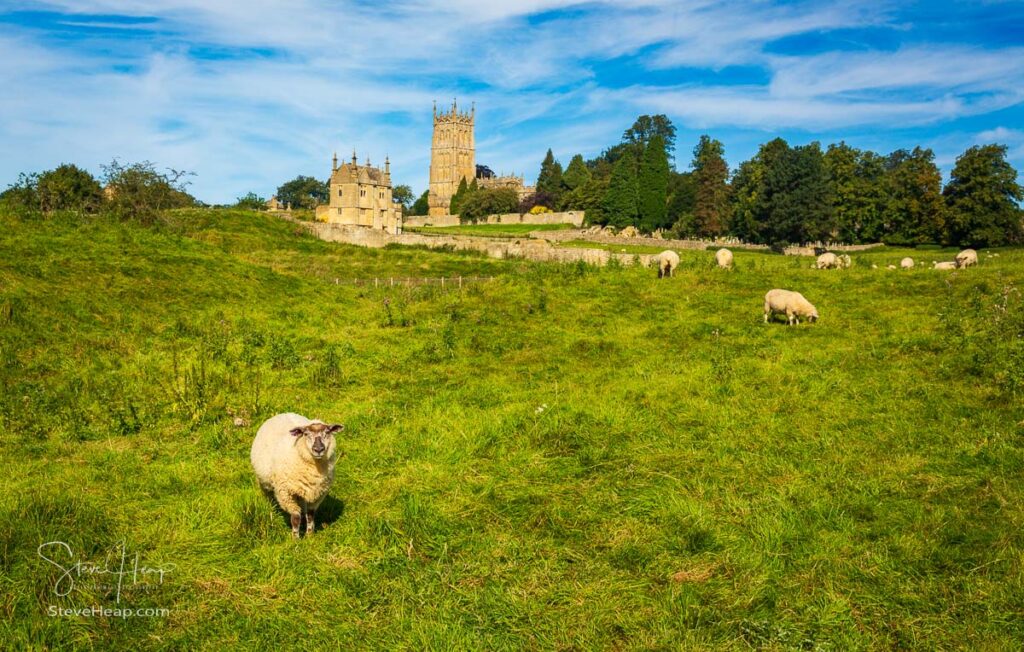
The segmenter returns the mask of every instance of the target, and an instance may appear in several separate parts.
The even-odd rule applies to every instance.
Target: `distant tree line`
[[[774,245],[818,241],[912,245],[931,243],[968,246],[994,246],[1024,243],[1021,203],[1024,194],[1003,145],[994,144],[971,147],[958,158],[945,188],[931,149],[898,150],[885,156],[840,142],[822,150],[818,142],[793,147],[779,137],[762,145],[756,155],[730,173],[722,143],[704,134],[695,146],[689,170],[679,173],[668,163],[675,149],[676,129],[665,115],[642,116],[625,132],[621,141],[587,162],[577,153],[564,171],[549,149],[542,163],[534,197],[526,201],[560,210],[585,210],[589,223],[619,227],[634,226],[646,234],[660,229],[678,237],[711,238],[730,235],[750,242]]]
[[[186,191],[189,173],[171,169],[160,173],[150,161],[125,165],[115,159],[108,165],[102,166],[103,173],[99,180],[87,171],[72,164],[63,164],[54,169],[39,173],[21,174],[17,181],[0,194],[0,203],[6,210],[24,214],[49,214],[60,211],[76,212],[83,214],[108,213],[120,219],[147,222],[153,221],[160,212],[167,209],[195,206],[200,203]]]

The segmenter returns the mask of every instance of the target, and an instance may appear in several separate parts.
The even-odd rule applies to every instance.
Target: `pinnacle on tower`
[[[357,166],[357,160],[356,151],[354,147],[352,154],[352,157],[351,162],[353,166]]]
[[[336,171],[338,167],[338,163],[337,152],[335,151],[333,155],[332,164],[332,172]]]
[[[389,174],[390,169],[389,171],[390,166],[389,159],[388,155],[386,153],[385,162],[385,174]]]

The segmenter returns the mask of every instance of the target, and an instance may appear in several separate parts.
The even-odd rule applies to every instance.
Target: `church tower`
[[[442,111],[439,115],[435,102],[434,109],[433,134],[431,154],[428,203],[430,216],[449,215],[451,198],[457,190],[461,180],[465,178],[467,183],[471,183],[476,175],[474,129],[475,106],[467,113],[460,113],[454,100],[449,113]]]

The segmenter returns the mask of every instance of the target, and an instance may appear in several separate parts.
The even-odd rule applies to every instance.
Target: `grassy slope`
[[[939,312],[971,309],[974,301],[1024,277],[1024,254],[1008,251],[964,275],[866,269],[898,260],[903,252],[884,250],[856,256],[856,269],[816,273],[804,259],[736,252],[736,272],[713,270],[707,252],[685,252],[678,276],[659,283],[651,270],[539,266],[417,250],[375,251],[318,242],[271,218],[244,213],[179,213],[172,228],[156,231],[118,225],[2,222],[0,273],[1,464],[8,470],[0,486],[0,638],[17,646],[248,649],[305,640],[326,647],[540,648],[649,647],[1012,647],[1022,639],[1022,410],[983,378],[953,373],[957,351],[944,349]],[[325,529],[298,542],[257,491],[248,462],[248,446],[261,419],[287,409],[348,424]],[[113,604],[113,598],[89,587],[61,600],[51,595],[56,572],[37,559],[36,546],[49,540],[65,540],[93,561],[122,541],[148,565],[176,564],[159,591],[129,593],[126,605],[171,607],[167,618],[48,618],[46,605]],[[431,287],[374,291],[326,283],[324,279],[397,275],[496,274],[500,280],[447,292]],[[823,314],[819,324],[790,328],[760,323],[762,294],[770,287],[799,288]],[[236,429],[230,414],[248,417],[253,425]]]

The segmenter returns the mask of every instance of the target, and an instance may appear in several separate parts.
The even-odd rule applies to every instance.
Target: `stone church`
[[[392,234],[400,234],[402,230],[402,205],[393,201],[389,159],[385,158],[384,168],[371,167],[368,157],[364,165],[358,165],[355,151],[350,162],[338,165],[337,154],[333,158],[329,189],[329,202],[325,205],[317,206],[316,219],[323,222],[362,226],[385,231]]]
[[[429,181],[428,203],[430,216],[449,215],[451,200],[463,178],[469,183],[475,178],[480,188],[510,188],[516,191],[521,199],[535,192],[533,187],[525,186],[522,177],[512,175],[496,176],[485,166],[477,166],[475,159],[475,106],[468,112],[460,112],[454,100],[450,111],[438,113],[435,102]]]

